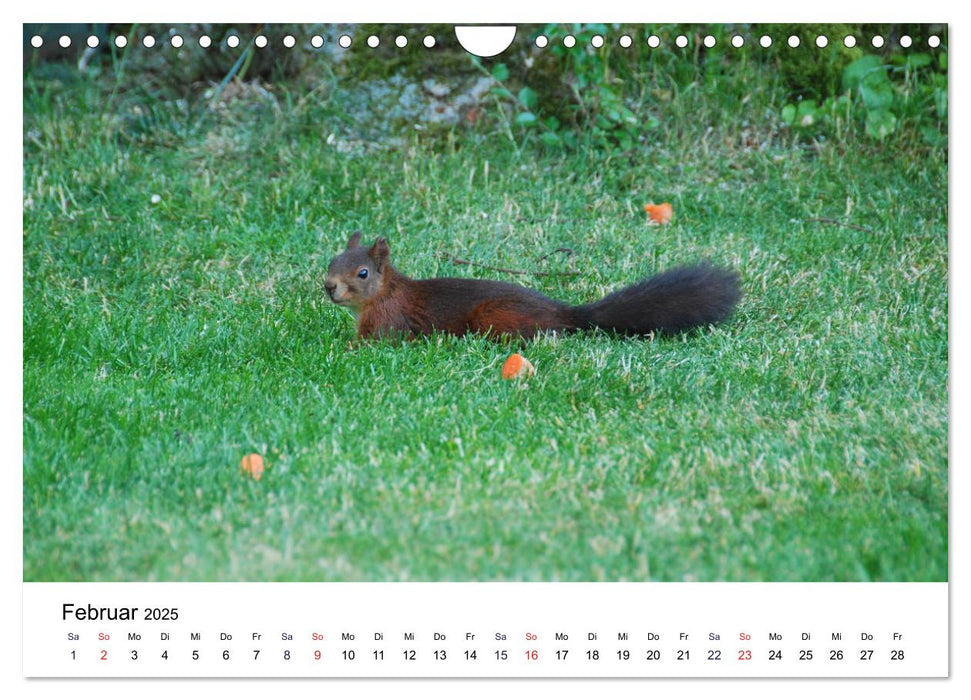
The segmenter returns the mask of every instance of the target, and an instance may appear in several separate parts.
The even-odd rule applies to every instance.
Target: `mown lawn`
[[[189,129],[154,113],[136,118],[111,104],[102,86],[86,79],[25,78],[24,195],[24,575],[26,580],[947,580],[947,155],[858,138],[812,145],[763,122],[706,123],[681,116],[635,158],[591,145],[550,152],[491,132],[405,132],[383,146],[327,144],[342,119],[339,102],[310,109],[229,109]],[[740,270],[746,297],[726,325],[676,337],[640,340],[590,333],[510,345],[474,338],[435,337],[405,345],[378,342],[349,349],[354,321],[325,300],[322,272],[354,228],[389,237],[396,266],[412,276],[473,275],[515,279],[578,304],[666,267],[705,258]],[[537,375],[520,384],[501,381],[498,368],[515,348],[537,365]],[[526,271],[583,271],[581,276],[520,277],[455,265],[437,254]],[[676,219],[667,227],[646,227],[642,203],[672,201]],[[265,454],[269,469],[259,483],[240,475],[240,458],[253,451]],[[574,252],[538,259],[561,246]]]

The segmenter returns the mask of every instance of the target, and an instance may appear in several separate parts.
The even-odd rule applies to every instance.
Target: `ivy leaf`
[[[934,147],[946,147],[947,141],[946,135],[941,133],[938,129],[928,126],[924,126],[920,130],[925,142]]]
[[[844,90],[855,90],[866,81],[871,84],[887,81],[886,73],[881,58],[874,55],[866,55],[849,64],[844,70],[842,78]]]
[[[492,70],[492,77],[499,82],[505,82],[509,77],[509,69],[505,64],[499,63],[494,66]]]
[[[528,110],[534,110],[537,103],[537,93],[529,87],[523,87],[518,94],[518,99]]]
[[[906,65],[911,68],[915,69],[927,66],[932,63],[932,59],[930,55],[925,53],[919,53],[908,56],[906,59]]]
[[[897,119],[893,113],[888,110],[873,110],[868,112],[866,119],[866,133],[871,136],[880,140],[884,138],[895,131]]]
[[[815,100],[807,99],[808,100],[801,101],[798,106],[797,113],[801,118],[807,115],[815,115],[817,108]]]
[[[521,112],[516,116],[515,123],[524,126],[529,126],[534,125],[537,121],[537,117],[530,112]]]
[[[890,83],[883,83],[873,86],[863,83],[859,88],[861,96],[865,105],[869,111],[879,111],[888,109],[893,104],[893,91]]]

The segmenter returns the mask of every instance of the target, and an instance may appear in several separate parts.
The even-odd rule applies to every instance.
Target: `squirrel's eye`
[[[367,268],[363,268],[358,271],[357,276],[361,279],[367,279],[369,273]]]

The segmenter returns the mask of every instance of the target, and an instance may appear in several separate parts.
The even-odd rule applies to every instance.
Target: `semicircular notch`
[[[498,55],[507,49],[515,38],[517,27],[513,26],[455,26],[454,30],[457,39],[461,45],[467,52],[480,57],[490,57]]]

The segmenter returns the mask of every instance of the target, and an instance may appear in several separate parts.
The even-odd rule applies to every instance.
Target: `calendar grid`
[[[882,584],[430,583],[399,584],[283,583],[59,584],[25,583],[24,675],[35,677],[830,677],[942,677],[948,675],[947,583]]]

